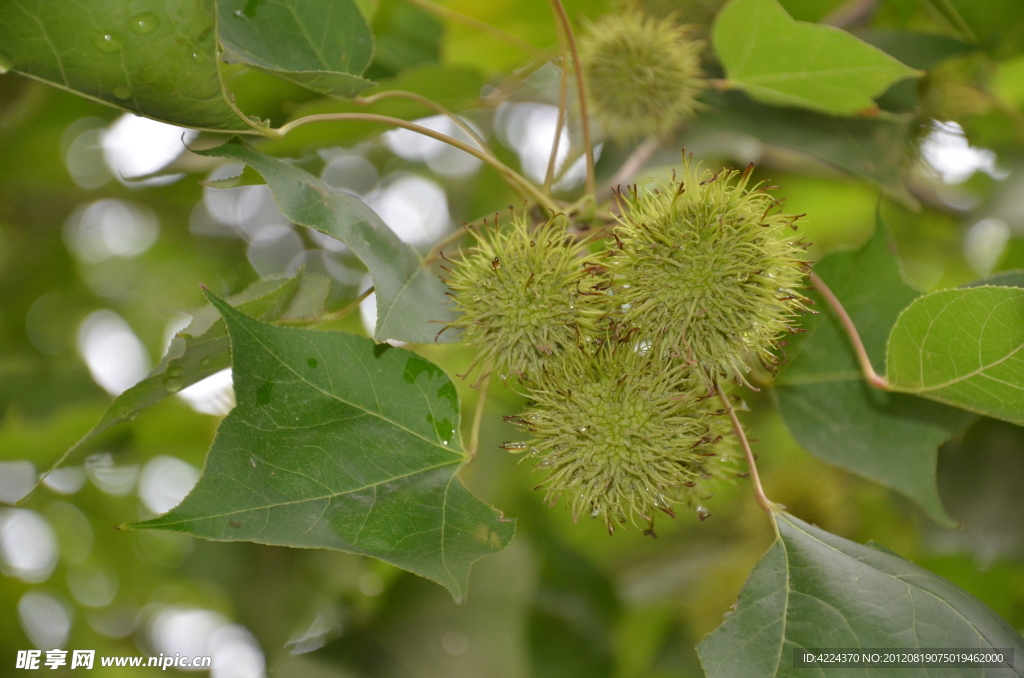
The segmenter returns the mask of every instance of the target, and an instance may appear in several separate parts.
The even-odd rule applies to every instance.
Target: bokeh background
[[[702,676],[693,646],[721,622],[749,571],[773,538],[743,479],[706,501],[707,521],[692,513],[659,523],[657,540],[626,529],[609,538],[602,524],[545,507],[527,466],[498,446],[519,434],[501,419],[523,405],[515,391],[494,384],[485,414],[480,454],[461,474],[474,493],[520,521],[511,546],[474,567],[468,602],[458,607],[442,587],[367,558],[340,553],[203,541],[176,534],[118,531],[115,526],[173,508],[194,484],[219,421],[233,404],[230,372],[219,373],[102,435],[15,508],[35,479],[94,424],[112,397],[145,375],[202,302],[200,283],[225,296],[261,279],[311,273],[329,285],[327,308],[339,309],[370,285],[364,270],[341,243],[287,222],[263,185],[218,189],[198,183],[237,175],[238,169],[182,152],[185,144],[214,143],[214,138],[117,111],[9,73],[0,82],[0,675],[12,674],[17,649],[95,649],[99,655],[212,655],[214,677],[682,677]],[[814,114],[759,107],[738,94],[707,93],[701,117],[653,157],[641,176],[668,177],[684,146],[710,168],[758,163],[757,178],[777,185],[789,213],[803,213],[811,259],[858,246],[872,234],[878,205],[895,234],[906,278],[921,291],[949,287],[1024,265],[1024,30],[1010,4],[993,2],[1008,20],[985,53],[970,49],[931,65],[926,79],[892,88],[877,115],[839,127]],[[974,593],[1018,629],[1024,628],[1024,429],[982,418],[940,450],[938,477],[942,500],[963,529],[942,530],[902,497],[821,462],[794,443],[766,390],[743,393],[767,493],[797,516],[853,541],[876,541]],[[379,48],[369,76],[388,87],[417,90],[461,112],[509,162],[541,181],[556,126],[559,70],[552,64],[521,78],[507,76],[525,61],[516,49],[458,24],[445,24],[404,0],[363,2],[372,15]],[[310,126],[264,146],[369,203],[404,240],[425,251],[465,221],[508,208],[516,196],[477,160],[414,133],[351,124]],[[794,18],[840,24],[893,51],[913,52],[894,30],[957,36],[933,5],[915,0],[781,0]],[[337,106],[287,83],[233,65],[227,77],[244,108],[277,122]],[[557,43],[547,4],[538,0],[449,1],[445,5],[490,22],[542,48]],[[647,12],[675,15],[705,35],[719,0],[649,0]],[[576,129],[563,130],[561,194],[572,197],[584,178]],[[455,375],[473,359],[457,345],[413,347]],[[449,121],[400,102],[385,110],[449,133],[461,133]],[[332,329],[365,333],[375,317],[372,297]],[[609,178],[632,149],[600,145],[599,174]],[[611,10],[611,2],[566,2],[575,21]],[[477,393],[459,380],[465,421],[471,420]],[[155,669],[95,668],[93,676],[147,675]],[[705,65],[713,76],[717,68],[709,48]]]

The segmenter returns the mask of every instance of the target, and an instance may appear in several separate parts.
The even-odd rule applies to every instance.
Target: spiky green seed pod
[[[586,514],[603,519],[611,533],[619,523],[643,521],[651,530],[657,510],[674,517],[674,504],[694,506],[702,494],[707,499],[708,485],[731,469],[731,447],[729,419],[720,412],[712,412],[718,401],[708,398],[700,382],[689,375],[685,364],[668,365],[651,352],[641,353],[631,344],[607,342],[600,347],[567,351],[561,360],[550,364],[541,381],[524,382],[531,404],[524,414],[506,419],[527,429],[533,438],[528,442],[504,444],[509,451],[527,451],[538,460],[536,466],[550,474],[539,487],[547,488],[547,501],[553,505],[563,494],[575,520]]]
[[[476,231],[477,245],[454,262],[448,282],[459,318],[450,326],[463,330],[462,341],[476,348],[476,365],[482,365],[484,371],[497,370],[502,376],[539,374],[550,359],[559,356],[568,348],[575,348],[581,335],[595,335],[598,322],[606,314],[605,295],[588,290],[589,275],[585,269],[586,245],[566,233],[563,221],[556,218],[534,229],[523,216],[516,216],[507,228],[489,227]]]
[[[804,282],[803,246],[790,229],[798,218],[775,212],[778,202],[762,188],[748,186],[752,166],[743,172],[729,170],[713,175],[708,171],[698,174],[686,159],[682,181],[673,181],[659,191],[637,190],[623,199],[623,213],[615,229],[616,245],[609,263],[616,301],[621,304],[621,321],[662,355],[680,359],[693,366],[708,387],[716,381],[734,377],[743,382],[748,368],[743,359],[752,354],[770,369],[776,361],[772,352],[780,333],[793,331],[792,318],[805,309],[806,299],[795,290]]]
[[[692,117],[697,107],[696,96],[707,86],[699,64],[704,42],[689,39],[685,28],[677,26],[669,19],[645,18],[640,12],[624,12],[606,16],[598,22],[587,26],[587,33],[581,41],[581,58],[591,112],[610,137],[624,141],[646,136],[661,136],[670,132],[682,122]]]

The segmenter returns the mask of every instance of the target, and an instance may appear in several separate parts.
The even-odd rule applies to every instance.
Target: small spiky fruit
[[[600,123],[608,135],[618,140],[626,141],[645,136],[661,136],[667,134],[683,121],[692,117],[697,107],[696,96],[707,86],[699,64],[704,42],[689,39],[685,28],[677,26],[669,19],[646,18],[641,13],[635,11],[612,14],[587,27],[587,33],[581,41],[581,55],[591,113]]]
[[[803,284],[806,263],[801,258],[804,246],[789,229],[798,218],[776,212],[777,201],[762,188],[748,186],[752,166],[742,173],[731,169],[713,175],[708,171],[698,174],[685,159],[683,177],[657,191],[635,190],[623,199],[623,214],[615,229],[616,244],[609,266],[613,276],[615,299],[621,306],[621,322],[661,355],[683,360],[693,367],[708,388],[717,381],[734,377],[744,383],[745,357],[753,354],[770,370],[776,362],[772,352],[781,332],[793,332],[792,317],[805,310],[806,299],[795,290]]]
[[[587,288],[595,285],[585,267],[586,245],[566,233],[563,219],[554,219],[534,229],[521,214],[506,228],[488,227],[475,231],[477,242],[475,247],[453,262],[448,283],[459,316],[451,327],[463,330],[462,341],[476,348],[476,365],[481,365],[484,371],[497,370],[504,376],[538,374],[549,360],[560,355],[569,347],[575,348],[580,336],[594,334],[599,321],[605,315],[604,294]]]
[[[563,359],[550,365],[541,382],[524,382],[531,404],[524,414],[506,419],[527,429],[533,437],[529,442],[504,444],[509,451],[526,451],[538,460],[536,467],[550,473],[539,487],[547,490],[546,501],[553,504],[564,494],[574,519],[586,514],[604,519],[610,533],[621,523],[643,521],[651,530],[657,510],[674,517],[674,504],[694,505],[715,478],[721,478],[730,467],[729,422],[721,411],[713,412],[717,401],[708,398],[699,381],[690,377],[684,364],[669,365],[650,352],[639,352],[633,344],[605,342],[600,346],[565,352]]]

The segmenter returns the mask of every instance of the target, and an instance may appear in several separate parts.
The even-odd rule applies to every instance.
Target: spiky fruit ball
[[[640,12],[624,12],[610,15],[587,27],[587,33],[581,41],[581,56],[591,113],[600,123],[608,135],[619,140],[629,140],[645,136],[663,136],[694,115],[697,106],[696,97],[705,87],[699,56],[704,42],[689,39],[686,30],[667,19],[645,18]]]
[[[539,487],[547,488],[546,500],[553,505],[563,495],[575,519],[587,514],[604,520],[610,533],[620,523],[643,521],[650,530],[657,510],[674,517],[674,505],[694,506],[702,494],[707,499],[708,485],[731,469],[729,419],[720,411],[713,411],[718,401],[707,398],[700,382],[692,378],[683,364],[668,365],[651,352],[642,353],[632,344],[606,342],[601,347],[567,351],[561,360],[549,365],[542,381],[524,381],[530,405],[522,415],[505,418],[530,432],[529,442],[504,444],[509,451],[526,451],[537,460],[536,468],[549,474]]]
[[[754,355],[770,370],[776,361],[772,351],[781,333],[793,331],[791,323],[795,315],[803,311],[807,300],[797,290],[805,279],[804,245],[797,241],[791,228],[798,218],[779,213],[776,200],[762,188],[748,185],[752,166],[743,172],[729,170],[714,174],[694,170],[686,159],[682,179],[655,191],[637,189],[623,198],[623,213],[615,229],[616,245],[609,263],[623,325],[652,343],[652,350],[691,365],[709,388],[714,382],[734,377],[744,383],[747,356]]]
[[[463,330],[462,341],[476,348],[476,363],[485,371],[498,370],[501,375],[537,375],[551,358],[559,356],[568,348],[575,348],[580,336],[594,334],[599,320],[605,315],[604,294],[588,288],[595,285],[585,267],[586,245],[566,233],[563,219],[554,219],[534,229],[523,216],[516,216],[507,227],[487,227],[476,231],[477,245],[453,262],[448,282],[458,315],[452,327]]]

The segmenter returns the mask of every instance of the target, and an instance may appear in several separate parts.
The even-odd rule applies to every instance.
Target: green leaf
[[[171,3],[154,0],[24,0],[0,3],[0,51],[16,71],[105,104],[171,123],[219,131],[253,131],[228,104],[220,77],[215,7],[209,0],[187,0]]]
[[[339,239],[367,266],[374,283],[378,316],[374,336],[379,341],[394,339],[419,343],[434,342],[439,331],[450,318],[444,284],[424,266],[420,257],[389,228],[374,211],[358,199],[326,184],[304,170],[255,150],[237,138],[224,145],[198,153],[202,155],[229,158],[243,162],[258,171],[267,182],[282,213],[295,223],[315,229]]]
[[[997,58],[1011,56],[1024,50],[1024,33],[1019,18],[1024,8],[1020,0],[987,0],[983,3],[972,0],[927,0],[929,4],[965,39],[980,46]],[[1014,20],[1007,19],[1014,16]]]
[[[983,286],[995,286],[1024,288],[1024,270],[1011,270],[997,273],[977,281],[972,282],[963,286],[969,288]]]
[[[220,39],[229,60],[255,66],[320,93],[343,97],[352,96],[374,83],[360,76],[369,64],[373,53],[373,41],[365,17],[351,0],[218,0],[218,11]]]
[[[1024,288],[986,286],[973,288],[946,290],[927,295],[917,300],[901,314],[891,334],[888,349],[888,378],[892,389],[922,396],[1024,426]]]
[[[713,28],[714,45],[727,73],[730,84],[744,89],[761,101],[777,105],[802,107],[838,115],[848,115],[874,109],[873,98],[883,93],[895,82],[922,74],[838,28],[794,21],[776,0],[731,0],[719,14]]]
[[[541,568],[539,586],[528,618],[528,632],[532,678],[607,678],[614,675],[615,661],[611,639],[619,611],[619,602],[612,582],[583,557],[544,536],[544,560]]]
[[[754,569],[740,593],[735,611],[727,615],[723,624],[697,647],[707,678],[768,678],[834,674],[793,667],[793,650],[811,648],[1013,648],[1017,657],[1024,651],[1024,639],[987,606],[952,583],[886,551],[854,543],[821,530],[782,512],[774,515],[779,538]],[[1024,675],[1020,669],[998,674],[991,669],[958,669],[956,676]],[[926,675],[928,671],[886,669],[884,675],[899,676]],[[883,671],[848,670],[850,675],[882,675]]]
[[[841,324],[818,293],[810,292],[820,314],[803,317],[800,325],[807,331],[787,346],[788,362],[777,378],[774,390],[783,418],[796,440],[808,451],[829,462],[902,493],[923,508],[937,522],[951,527],[954,523],[944,511],[936,488],[937,447],[968,425],[970,414],[908,395],[882,392],[865,384],[855,355]],[[887,225],[879,218],[874,237],[859,251],[830,254],[814,269],[841,301],[854,322],[877,371],[884,371],[885,342],[900,312],[918,296],[901,278],[898,263],[890,251]]]
[[[858,33],[858,37],[865,42],[878,48],[910,67],[923,70],[928,69],[944,60],[976,51],[976,47],[957,39],[944,35],[887,29],[875,29]]]
[[[226,329],[215,310],[209,306],[195,313],[188,327],[173,338],[166,354],[148,376],[116,397],[110,404],[94,427],[62,455],[47,472],[48,474],[60,466],[73,452],[114,426],[134,418],[142,411],[160,402],[169,396],[230,366],[229,344]],[[247,314],[265,321],[273,321],[287,314],[301,285],[301,275],[288,279],[258,281],[230,299],[229,303]]]
[[[901,173],[908,147],[909,125],[907,120],[884,118],[843,118],[802,109],[780,108],[760,103],[737,91],[720,93],[706,92],[702,99],[710,105],[694,125],[694,134],[720,132],[749,134],[765,143],[797,151],[821,160],[853,176],[863,178],[890,192],[902,192]]]
[[[237,405],[220,426],[198,484],[179,506],[159,518],[130,525],[134,528],[170,530],[221,541],[246,541],[285,546],[335,549],[375,557],[445,585],[458,601],[465,597],[471,563],[504,547],[513,535],[514,523],[470,494],[455,474],[467,460],[459,432],[459,404],[455,386],[439,368],[416,354],[350,334],[273,327],[248,317],[209,293],[208,297],[224,318],[231,340],[233,374]]]

